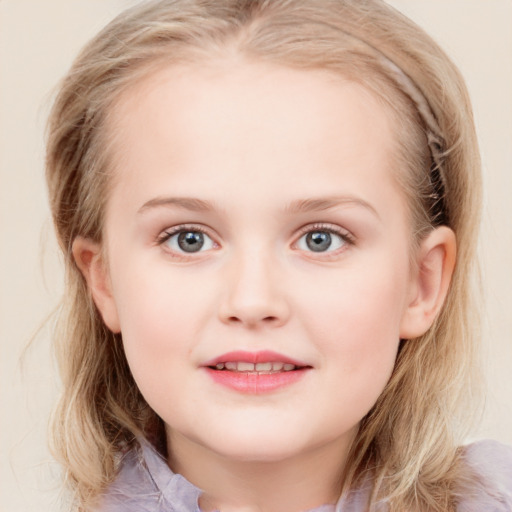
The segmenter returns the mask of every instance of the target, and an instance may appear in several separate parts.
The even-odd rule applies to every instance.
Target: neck
[[[349,447],[338,442],[278,461],[258,461],[234,460],[209,451],[200,445],[173,433],[169,438],[172,454],[169,462],[172,469],[186,478],[203,491],[199,501],[203,512],[219,511],[224,512],[294,512],[313,509],[322,505],[337,503],[340,494]]]

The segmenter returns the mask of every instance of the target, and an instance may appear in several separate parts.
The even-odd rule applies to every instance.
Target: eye
[[[210,236],[201,230],[178,228],[176,230],[166,231],[160,239],[159,242],[160,245],[165,245],[175,252],[182,253],[197,253],[197,252],[209,250],[217,246]]]
[[[353,244],[349,234],[344,232],[339,232],[332,228],[307,228],[307,231],[297,240],[296,247],[300,250],[318,253],[332,252],[342,248],[346,245]]]

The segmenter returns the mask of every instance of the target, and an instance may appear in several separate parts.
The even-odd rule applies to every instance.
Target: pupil
[[[178,244],[181,249],[186,252],[196,252],[200,250],[204,244],[204,237],[202,233],[198,232],[185,232],[179,234],[178,239]]]
[[[331,235],[326,232],[312,232],[307,234],[306,239],[306,243],[309,249],[315,252],[321,252],[326,250],[330,247],[331,243]]]

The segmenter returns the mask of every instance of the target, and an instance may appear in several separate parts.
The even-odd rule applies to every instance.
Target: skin
[[[108,328],[122,333],[126,355],[138,386],[149,404],[165,420],[171,455],[169,465],[205,491],[200,501],[203,510],[291,512],[335,502],[339,495],[347,454],[360,421],[378,399],[392,372],[400,339],[418,337],[429,328],[445,297],[455,259],[455,239],[450,229],[442,227],[431,232],[412,255],[408,207],[393,175],[394,130],[390,115],[372,94],[359,85],[320,71],[299,71],[267,64],[224,60],[198,65],[163,68],[123,94],[113,114],[110,129],[115,135],[115,179],[106,209],[104,247],[82,238],[76,239],[73,252]],[[237,392],[213,381],[203,367],[205,362],[232,350],[272,350],[306,363],[310,368],[299,381],[269,393],[253,394]],[[170,231],[185,224],[184,231],[204,230],[206,243],[199,252],[184,253]],[[322,253],[311,250],[306,238],[307,232],[331,233],[332,245]]]

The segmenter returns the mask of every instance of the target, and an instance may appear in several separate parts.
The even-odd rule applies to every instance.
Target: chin
[[[293,438],[293,434],[288,430],[280,432],[276,429],[260,430],[262,429],[247,429],[242,432],[229,429],[223,429],[216,435],[210,436],[206,439],[199,441],[203,446],[221,457],[241,462],[276,462],[288,459],[308,449],[303,439]]]
[[[255,462],[270,463],[283,461],[299,454],[302,450],[298,447],[284,446],[283,445],[275,446],[267,444],[257,444],[257,446],[253,443],[240,443],[234,444],[228,447],[218,447],[217,454],[228,459],[239,462]]]

